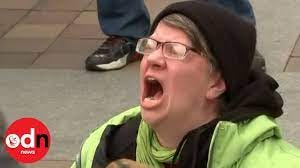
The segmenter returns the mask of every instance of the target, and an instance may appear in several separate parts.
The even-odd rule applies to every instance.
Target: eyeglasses
[[[147,55],[152,53],[160,48],[160,46],[162,46],[162,50],[163,56],[168,58],[181,60],[185,58],[187,54],[190,50],[195,52],[198,53],[195,49],[184,44],[182,44],[178,42],[160,42],[150,38],[142,38],[138,40],[136,48],[136,52],[141,53],[139,54]]]

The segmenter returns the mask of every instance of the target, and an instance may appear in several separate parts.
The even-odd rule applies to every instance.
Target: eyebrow
[[[163,41],[158,40],[151,35],[151,36],[146,37],[149,38],[159,42],[161,42]],[[163,42],[163,43],[164,43],[165,42]]]

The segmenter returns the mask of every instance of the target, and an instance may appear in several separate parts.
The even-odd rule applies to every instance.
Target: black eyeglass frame
[[[185,51],[182,57],[171,57],[165,56],[163,53],[163,56],[168,58],[180,60],[183,60],[186,56],[189,51],[192,51],[200,55],[204,55],[202,54],[204,53],[197,50],[193,47],[191,47],[185,44],[178,42],[171,42],[169,41],[165,42],[161,42],[149,37],[145,37],[140,39],[139,39],[137,43],[136,52],[140,53],[141,54],[148,55],[146,54],[151,54],[152,52],[151,53],[147,53],[139,51],[138,48],[142,40],[146,40],[145,39],[154,41],[156,43],[156,47],[155,50],[158,50],[161,46],[162,48],[162,54],[163,52],[165,43],[166,44],[171,44],[169,43],[173,44],[176,43],[174,44],[179,44],[185,47]]]

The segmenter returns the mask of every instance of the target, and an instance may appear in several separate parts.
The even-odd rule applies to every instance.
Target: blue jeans
[[[230,10],[248,21],[254,24],[256,23],[256,21],[253,9],[249,1],[250,0],[207,0]]]
[[[150,27],[150,16],[146,7],[143,0],[97,0],[98,12],[98,17],[100,25],[104,34],[109,35],[123,36],[133,38],[139,38],[144,36],[147,34]]]
[[[150,17],[147,9],[144,3],[144,0],[97,0],[98,10],[98,16],[99,22],[103,32],[107,35],[123,36],[135,39],[147,35],[148,31],[150,27]],[[240,16],[246,19],[255,24],[255,18],[253,10],[251,5],[248,0],[207,0],[232,10]]]

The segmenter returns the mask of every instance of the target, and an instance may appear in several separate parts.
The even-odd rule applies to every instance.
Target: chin
[[[164,114],[157,110],[152,110],[144,109],[142,106],[141,113],[142,119],[148,124],[152,127],[154,127],[158,125],[167,117],[163,115]]]

